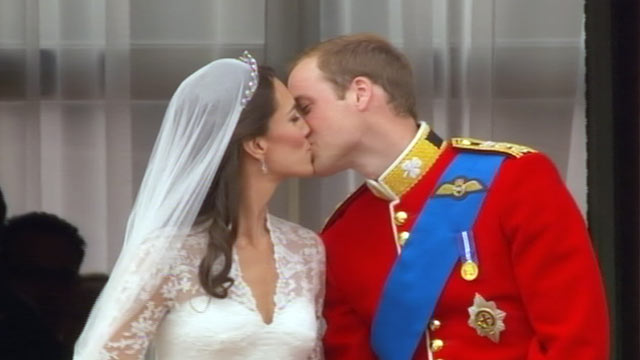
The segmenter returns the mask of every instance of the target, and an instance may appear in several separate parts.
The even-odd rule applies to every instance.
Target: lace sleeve
[[[93,309],[87,325],[76,345],[74,360],[116,360],[143,359],[158,327],[167,313],[176,303],[199,289],[195,269],[200,258],[196,250],[200,240],[187,236],[174,236],[171,240],[155,237],[145,239],[136,250],[130,252],[131,258],[120,258],[108,283]]]
[[[326,264],[324,247],[320,238],[314,234],[316,241],[317,251],[311,263],[313,263],[312,270],[312,281],[314,285],[315,293],[315,310],[318,327],[317,332],[317,337],[313,352],[309,357],[309,360],[320,360],[324,359],[324,352],[322,342],[323,337],[326,326],[323,316],[322,316],[325,292],[325,270]]]
[[[174,302],[175,288],[179,287],[179,281],[174,275],[168,275],[161,283],[156,292],[143,304],[141,309],[136,314],[123,324],[119,330],[107,341],[103,349],[104,354],[103,359],[116,360],[143,359],[152,338],[159,324]]]

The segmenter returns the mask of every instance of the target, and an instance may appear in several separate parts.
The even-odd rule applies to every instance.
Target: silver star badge
[[[473,306],[468,308],[469,315],[468,325],[475,329],[478,335],[487,337],[497,344],[500,339],[500,332],[505,330],[504,318],[506,317],[506,313],[502,310],[498,309],[494,301],[487,301],[480,295],[476,293],[474,300]]]

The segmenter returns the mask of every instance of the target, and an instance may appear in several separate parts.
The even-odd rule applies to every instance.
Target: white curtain
[[[586,201],[584,89],[583,0],[480,0],[188,0],[0,0],[0,186],[5,194],[11,215],[40,210],[54,213],[77,225],[89,244],[83,272],[109,271],[119,252],[125,223],[169,97],[183,77],[214,58],[239,55],[246,48],[261,61],[283,70],[293,54],[313,42],[341,34],[370,31],[387,37],[408,55],[415,69],[421,118],[431,123],[443,137],[463,135],[526,144],[550,154],[584,212]],[[271,211],[317,230],[338,203],[363,180],[351,171],[328,178],[287,181],[277,192]]]

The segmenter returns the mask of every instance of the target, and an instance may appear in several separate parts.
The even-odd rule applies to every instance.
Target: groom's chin
[[[313,176],[316,177],[324,177],[333,175],[339,172],[344,169],[342,169],[337,168],[334,166],[329,166],[332,164],[324,164],[320,161],[312,161],[313,172]]]

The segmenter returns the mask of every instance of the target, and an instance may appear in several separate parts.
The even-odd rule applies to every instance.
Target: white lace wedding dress
[[[324,251],[321,242],[316,234],[300,226],[269,215],[267,222],[273,244],[278,278],[274,297],[275,307],[272,323],[266,324],[258,310],[251,290],[243,281],[235,250],[230,275],[235,281],[226,299],[217,299],[206,294],[200,285],[198,277],[198,267],[206,248],[208,237],[206,229],[196,230],[183,238],[172,248],[175,252],[173,264],[161,283],[145,303],[144,308],[122,326],[118,332],[105,342],[102,359],[143,359],[151,343],[154,349],[148,358],[163,360],[176,360],[319,359],[323,359],[321,346],[322,326],[321,312],[324,293]]]

